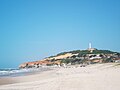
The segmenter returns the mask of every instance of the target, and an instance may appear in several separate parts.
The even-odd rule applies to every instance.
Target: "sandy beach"
[[[68,68],[55,68],[52,70],[34,74],[25,76],[13,77],[8,77],[0,78],[0,90],[120,90],[120,65],[117,65],[112,63],[108,63],[106,64],[99,64],[89,65],[85,67],[79,67],[72,66]]]

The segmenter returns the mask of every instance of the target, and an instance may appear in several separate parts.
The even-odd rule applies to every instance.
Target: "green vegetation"
[[[68,63],[75,64],[79,64],[83,62],[83,60],[79,59],[63,59],[62,58],[61,63],[63,63],[70,64]]]
[[[67,63],[65,64],[72,63],[70,62],[74,59],[63,59],[62,58],[61,63]]]
[[[96,54],[113,54],[116,53],[108,50],[107,50],[95,50],[91,53]]]
[[[63,52],[58,54],[55,56],[64,55],[67,53],[77,54],[77,52],[80,56],[86,54],[112,54],[117,52],[108,51],[110,50],[95,50],[91,53],[90,51],[86,50],[73,50],[75,51]]]
[[[107,58],[102,61],[105,63],[113,62],[114,61],[110,58]]]
[[[63,63],[69,64],[69,63],[73,64],[77,64],[84,63],[88,61],[90,57],[94,57],[97,55],[95,54],[100,54],[100,56],[102,59],[100,60],[104,60],[102,62],[104,63],[113,62],[113,57],[116,55],[118,58],[120,55],[120,53],[115,52],[108,50],[99,50],[95,49],[97,50],[93,50],[93,52],[91,52],[88,50],[76,50],[67,52],[63,52],[56,55],[57,56],[51,56],[54,57],[61,55],[64,55],[68,53],[77,54],[79,55],[74,55],[65,59],[60,59],[60,62]],[[51,62],[54,62],[59,60],[53,59],[52,58]],[[90,56],[86,54],[94,54]],[[110,55],[108,54],[112,54],[112,56]],[[109,57],[110,58],[107,57],[108,55]]]

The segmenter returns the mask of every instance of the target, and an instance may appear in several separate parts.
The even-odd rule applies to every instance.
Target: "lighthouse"
[[[90,42],[89,44],[89,49],[91,49],[92,48],[92,44]]]
[[[96,48],[92,48],[92,44],[90,43],[89,42],[89,46],[87,50],[91,52],[91,54],[94,50],[98,50]]]

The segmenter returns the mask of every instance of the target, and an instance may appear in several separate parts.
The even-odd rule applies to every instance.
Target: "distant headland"
[[[89,48],[88,48],[85,50],[76,50],[67,52],[63,52],[58,54],[57,55],[48,57],[42,60],[35,61],[31,62],[26,62],[20,65],[19,64],[19,68],[38,68],[44,66],[57,66],[59,67],[65,65],[70,65],[83,64],[90,65],[88,64],[102,63],[106,63],[111,62],[115,63],[116,62],[120,62],[120,54],[119,52],[115,52],[108,50],[99,50],[95,48],[92,48],[92,46],[90,42],[89,44]]]

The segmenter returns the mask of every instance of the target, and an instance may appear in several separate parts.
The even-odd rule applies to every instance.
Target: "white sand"
[[[116,66],[115,68],[114,64],[96,64],[94,65],[90,65],[86,67],[70,68],[58,68],[54,70],[48,71],[43,72],[38,74],[25,76],[16,77],[8,78],[4,78],[0,79],[0,83],[5,85],[0,85],[0,90],[120,90],[120,66]],[[14,84],[8,84],[8,80],[9,82]]]

